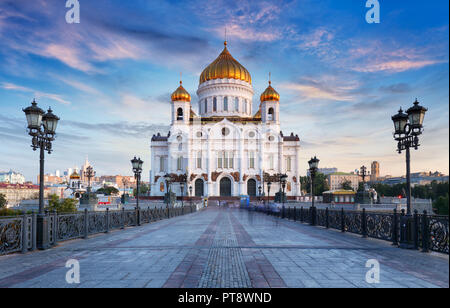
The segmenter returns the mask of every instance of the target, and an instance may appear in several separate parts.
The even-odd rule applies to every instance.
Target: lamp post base
[[[400,222],[400,240],[399,247],[403,249],[415,249],[414,244],[414,223],[413,216],[411,215],[406,215],[401,217]]]
[[[37,217],[36,221],[37,225],[37,231],[36,229],[37,235],[36,240],[37,248],[40,250],[45,250],[50,248],[51,246],[49,242],[48,231],[48,216],[44,214],[38,214]]]

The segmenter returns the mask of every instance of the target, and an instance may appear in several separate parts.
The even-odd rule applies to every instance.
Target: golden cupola
[[[204,69],[200,76],[200,84],[207,81],[217,79],[224,79],[224,78],[241,80],[251,84],[251,76],[247,69],[243,66],[236,60],[233,57],[230,53],[227,48],[227,43],[225,40],[224,45],[224,49],[220,55],[208,66]]]
[[[172,93],[171,98],[172,101],[182,101],[189,102],[191,101],[191,97],[189,93],[186,91],[182,85],[182,81],[180,81],[180,86]]]
[[[261,94],[260,99],[261,102],[268,101],[279,101],[280,97],[279,93],[271,86],[271,81],[269,81],[269,85],[263,93]]]

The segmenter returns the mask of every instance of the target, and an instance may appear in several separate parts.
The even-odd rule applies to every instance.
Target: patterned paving
[[[56,287],[60,288],[93,287],[189,287],[224,288],[275,287],[432,287],[449,287],[449,256],[435,253],[427,254],[392,247],[388,242],[362,238],[358,236],[275,218],[258,213],[222,208],[210,208],[203,211],[142,226],[100,235],[84,240],[65,242],[50,250],[0,257],[0,287]],[[65,266],[67,259],[77,259],[80,265],[80,284],[68,284],[65,278],[68,270]],[[380,283],[367,283],[365,278],[368,270],[365,263],[370,259],[376,259],[380,265]]]

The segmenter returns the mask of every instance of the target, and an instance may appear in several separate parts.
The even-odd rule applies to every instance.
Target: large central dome
[[[236,60],[233,57],[229,52],[227,48],[227,43],[225,40],[224,45],[224,49],[220,55],[207,67],[203,71],[200,76],[200,84],[209,80],[220,79],[226,78],[233,79],[241,80],[247,82],[251,85],[251,78],[250,74],[244,66],[243,66]]]

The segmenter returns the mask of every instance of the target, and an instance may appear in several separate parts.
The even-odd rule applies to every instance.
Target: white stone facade
[[[300,142],[297,135],[283,136],[280,129],[279,112],[280,101],[262,101],[258,112],[254,113],[252,109],[252,100],[254,92],[251,84],[245,81],[231,78],[209,80],[200,84],[197,91],[198,99],[197,105],[198,115],[194,111],[189,100],[177,100],[171,102],[171,125],[168,134],[153,136],[151,143],[151,164],[152,168],[150,172],[151,196],[162,196],[167,192],[163,176],[168,173],[175,177],[183,174],[187,175],[187,186],[183,195],[189,195],[189,186],[192,186],[192,195],[201,196],[226,196],[259,195],[257,187],[261,186],[267,196],[267,186],[263,182],[263,173],[271,175],[285,172],[288,176],[286,190],[288,196],[301,196],[300,177]],[[177,195],[181,194],[179,183],[173,183],[171,188]],[[272,183],[270,194],[272,197],[279,189],[278,183]]]

